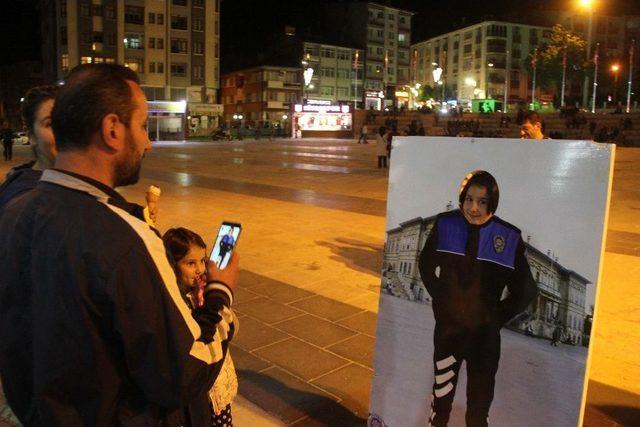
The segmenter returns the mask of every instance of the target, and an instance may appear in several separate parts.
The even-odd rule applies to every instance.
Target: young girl
[[[203,279],[206,269],[206,246],[202,238],[197,234],[185,228],[172,228],[167,231],[162,238],[177,277],[180,290],[192,310],[203,304],[202,293],[205,284]],[[237,392],[238,384],[235,369],[230,354],[227,353],[221,370],[209,394],[209,405],[211,409],[211,426],[217,426],[232,427],[231,403]],[[234,322],[238,323],[234,314]]]

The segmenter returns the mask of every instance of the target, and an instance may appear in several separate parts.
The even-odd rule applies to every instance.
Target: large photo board
[[[407,137],[394,140],[390,172],[385,244],[369,424],[382,426],[473,425],[511,426],[577,425],[579,419],[592,318],[598,281],[615,146],[581,141],[540,141],[431,137]]]

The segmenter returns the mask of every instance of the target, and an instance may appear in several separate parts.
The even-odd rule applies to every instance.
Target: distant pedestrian
[[[376,136],[376,150],[378,161],[378,168],[387,168],[387,154],[388,156],[387,147],[387,127],[381,126],[378,131],[378,133]]]
[[[357,143],[360,144],[362,140],[363,142],[361,143],[366,144],[368,143],[367,140],[368,129],[366,124],[364,124],[361,128],[360,135]]]
[[[5,121],[0,132],[0,139],[2,139],[3,147],[4,160],[8,161],[12,160],[12,154],[13,140],[16,136],[13,130],[9,126],[8,121]]]
[[[552,339],[550,343],[551,346],[557,346],[559,341],[561,340],[562,332],[560,326],[556,326],[552,334]]]
[[[418,130],[418,135],[421,136],[425,136],[426,134],[424,126],[421,123],[420,126]]]

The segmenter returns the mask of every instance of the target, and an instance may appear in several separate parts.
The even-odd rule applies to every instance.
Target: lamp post
[[[566,78],[567,56],[567,48],[565,44],[563,51],[563,58],[562,62],[563,70],[562,78],[561,97],[561,107],[565,107],[565,94]]]
[[[358,64],[359,54],[358,50],[355,51],[354,72],[354,110],[358,109],[357,108],[358,77],[357,78]]]
[[[630,113],[630,103],[632,83],[633,69],[634,61],[635,39],[631,43],[629,54],[629,76],[628,83],[627,98],[626,113]]]
[[[596,49],[594,59],[595,66],[594,69],[593,95],[592,102],[592,113],[595,113],[596,107],[597,85],[598,87],[597,78],[598,69],[599,49],[599,43],[596,44]]]
[[[510,52],[508,49],[506,52],[506,63],[504,91],[503,109],[503,113],[507,114],[508,110],[508,93],[510,85]]]
[[[485,99],[489,99],[489,84],[490,70],[493,69],[494,65],[491,61],[487,65],[488,68],[485,75]]]
[[[588,11],[588,20],[587,41],[587,45],[586,58],[588,62],[592,57],[591,52],[591,48],[593,37],[593,30],[594,0],[579,0],[580,6]],[[583,106],[586,106],[588,101],[589,76],[585,75],[583,87]],[[592,112],[595,112],[595,108],[592,107]]]
[[[617,91],[618,77],[620,69],[620,68],[619,64],[613,64],[611,67],[611,71],[613,72],[614,76],[614,96],[613,98],[614,104],[618,105],[617,104]]]

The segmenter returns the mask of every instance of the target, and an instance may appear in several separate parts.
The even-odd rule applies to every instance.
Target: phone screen
[[[241,225],[237,223],[223,222],[219,230],[209,259],[214,262],[219,269],[225,269],[231,256],[240,234],[241,229]]]

